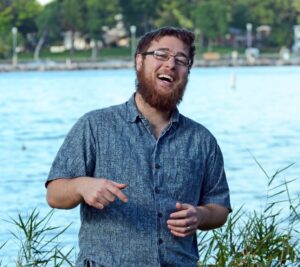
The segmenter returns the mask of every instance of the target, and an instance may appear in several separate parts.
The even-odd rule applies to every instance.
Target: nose
[[[166,65],[171,69],[175,68],[176,64],[175,57],[176,56],[170,55],[168,60],[166,61]]]

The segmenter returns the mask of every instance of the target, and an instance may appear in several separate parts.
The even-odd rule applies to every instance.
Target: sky
[[[38,0],[38,2],[44,5],[45,4],[49,3],[49,2],[53,0]]]

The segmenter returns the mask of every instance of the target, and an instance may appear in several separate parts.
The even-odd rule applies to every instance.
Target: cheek
[[[182,80],[187,80],[189,73],[188,69],[184,70],[183,69],[180,73],[179,71],[179,74]]]

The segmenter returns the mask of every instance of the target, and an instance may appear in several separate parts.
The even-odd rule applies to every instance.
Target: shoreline
[[[36,62],[33,61],[29,62],[21,62],[17,65],[13,65],[10,63],[0,63],[0,72],[37,71],[52,71],[85,70],[126,69],[130,68],[134,69],[134,63],[130,60],[105,60],[93,62],[94,61],[75,61],[67,60],[64,62],[60,61],[51,61],[47,60]],[[260,58],[250,61],[245,58],[238,59],[234,61],[230,59],[207,60],[201,59],[196,59],[194,62],[193,67],[201,67],[205,68],[218,67],[244,67],[267,66],[300,66],[300,58],[293,58],[289,60],[266,58]]]

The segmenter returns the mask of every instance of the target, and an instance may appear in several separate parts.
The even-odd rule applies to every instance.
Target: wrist
[[[202,206],[198,206],[196,207],[197,213],[197,228],[200,229],[201,229],[202,225],[203,227],[205,216],[205,208]]]
[[[212,220],[212,214],[210,208],[206,206],[198,206],[197,209],[198,225],[198,229],[203,230],[209,230],[213,228],[211,228]]]
[[[74,191],[76,195],[78,200],[83,201],[84,197],[83,198],[84,194],[84,190],[85,186],[87,183],[87,181],[88,177],[79,177],[75,179],[74,180]]]

